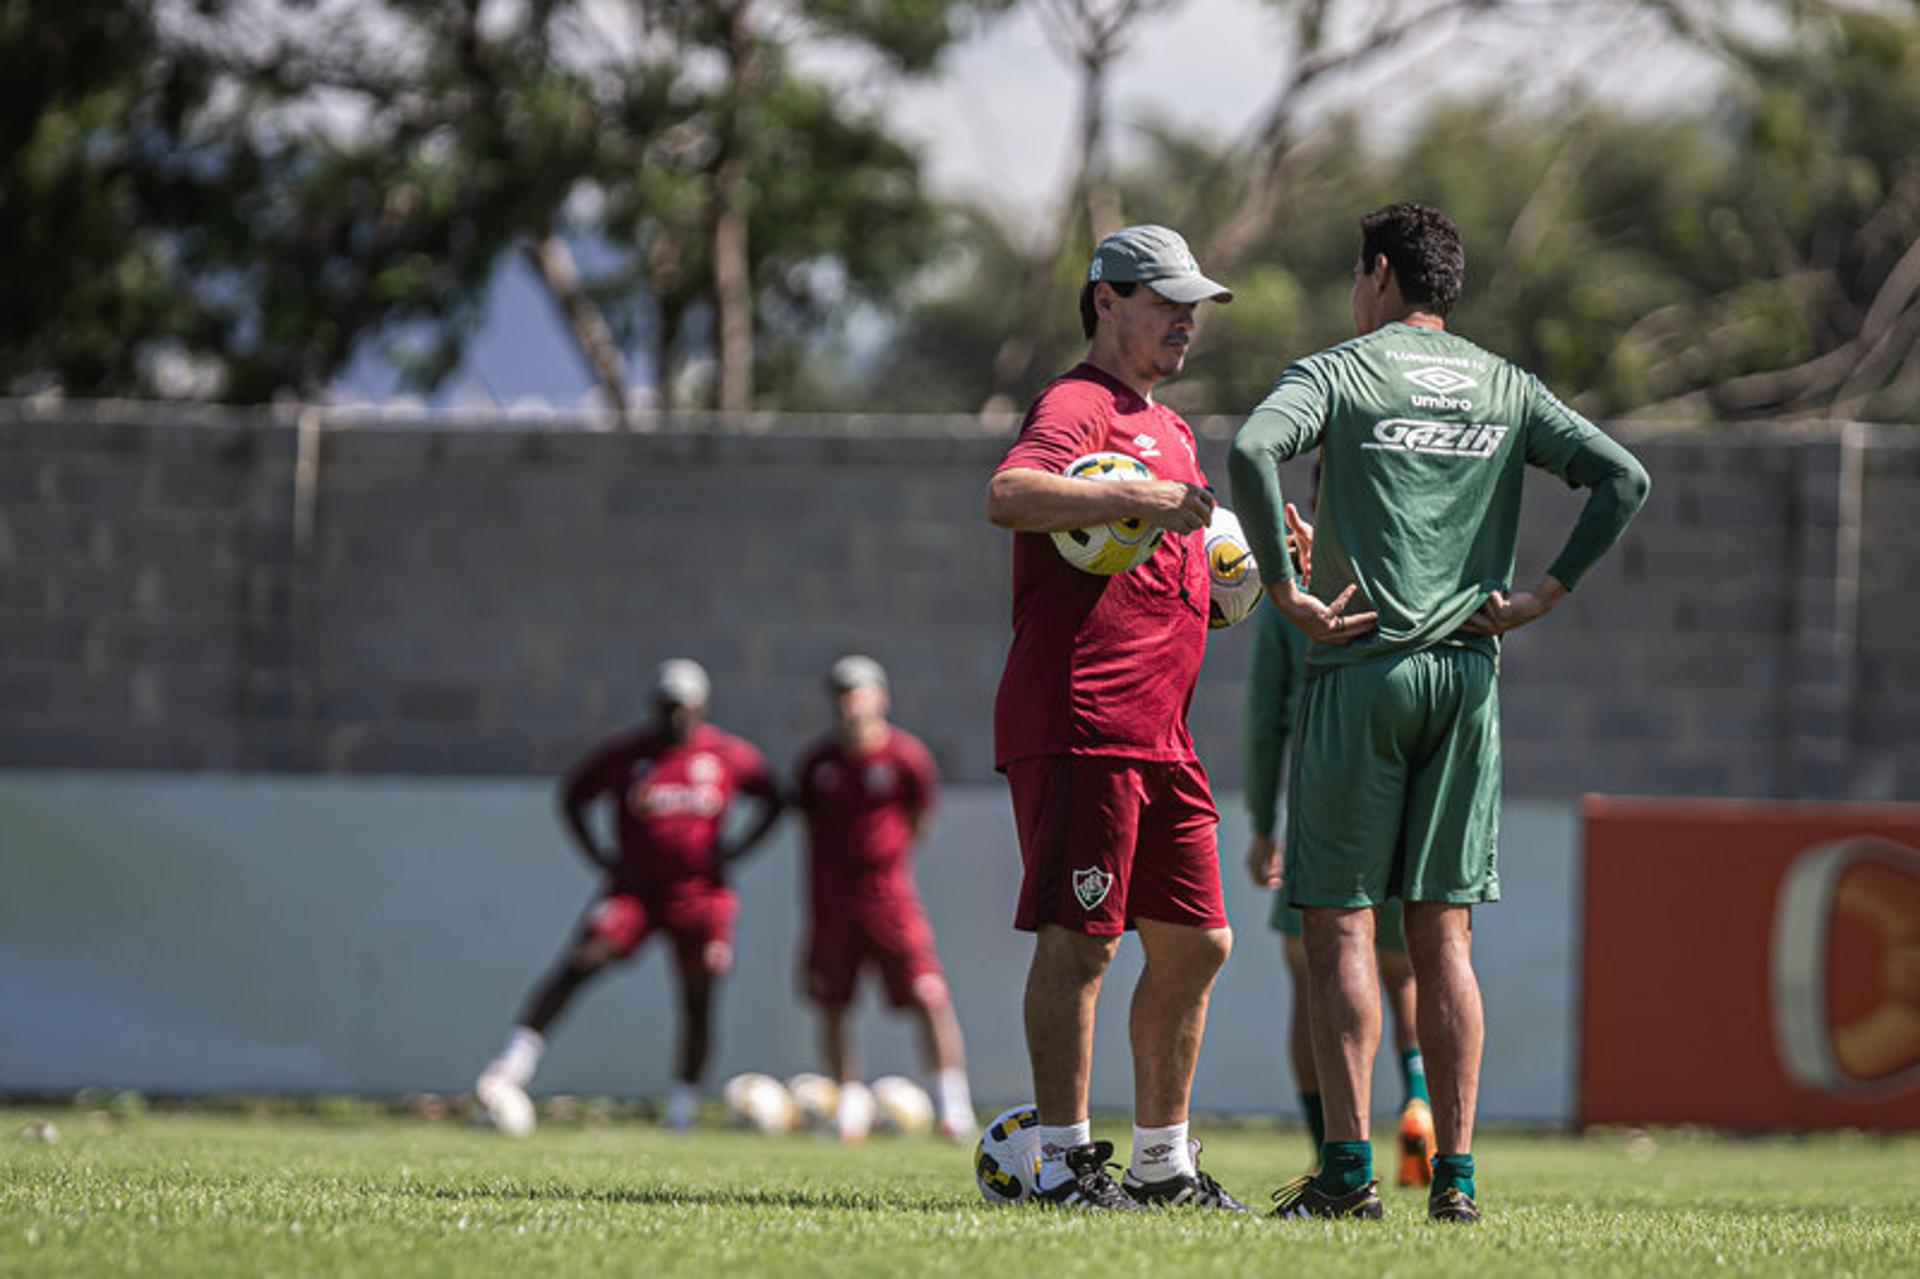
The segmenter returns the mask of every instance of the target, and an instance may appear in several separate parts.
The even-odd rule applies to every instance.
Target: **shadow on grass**
[[[762,1189],[724,1190],[666,1186],[637,1186],[606,1188],[550,1185],[500,1187],[496,1186],[454,1187],[405,1185],[385,1188],[407,1195],[456,1203],[470,1201],[600,1203],[649,1207],[726,1207],[885,1212],[949,1213],[966,1205],[946,1200],[904,1199],[880,1195],[829,1191]]]

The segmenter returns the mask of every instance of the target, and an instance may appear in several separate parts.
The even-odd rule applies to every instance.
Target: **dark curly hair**
[[[1362,217],[1360,223],[1363,239],[1360,262],[1363,274],[1370,274],[1377,255],[1384,255],[1397,277],[1403,298],[1412,305],[1445,317],[1461,295],[1464,278],[1464,252],[1457,226],[1442,212],[1413,202],[1398,202]]]

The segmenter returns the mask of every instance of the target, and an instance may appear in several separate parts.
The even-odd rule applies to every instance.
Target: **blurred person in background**
[[[875,1108],[851,1040],[851,1008],[860,971],[871,966],[885,989],[889,1005],[913,1019],[938,1110],[938,1131],[956,1142],[971,1139],[976,1127],[966,1071],[962,1035],[913,877],[912,854],[924,838],[939,786],[933,757],[916,737],[890,723],[887,673],[874,659],[856,653],[834,662],[825,680],[834,719],[833,730],[808,748],[797,762],[791,798],[807,824],[809,933],[802,968],[804,992],[819,1010],[821,1046],[828,1074],[839,1084],[835,1127],[843,1141],[856,1142],[867,1137]]]
[[[726,867],[749,851],[768,832],[782,808],[776,780],[756,747],[705,722],[711,684],[705,670],[689,658],[661,662],[652,679],[652,723],[617,734],[598,745],[567,774],[561,788],[561,814],[575,843],[604,881],[561,960],[533,991],[503,1050],[480,1074],[474,1093],[503,1132],[523,1136],[534,1128],[534,1111],[526,1092],[545,1049],[550,1025],[585,984],[636,951],[655,932],[664,934],[675,958],[681,1016],[675,1083],[666,1108],[666,1123],[677,1130],[690,1127],[711,1048],[714,990],[732,964],[736,896],[726,882]],[[722,831],[730,810],[745,795],[758,806],[739,838],[728,840]],[[615,847],[604,849],[591,821],[594,808],[603,802],[611,805]]]

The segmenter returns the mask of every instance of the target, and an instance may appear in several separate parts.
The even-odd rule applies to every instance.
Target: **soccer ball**
[[[730,1121],[736,1126],[752,1128],[764,1134],[785,1133],[795,1125],[796,1109],[784,1086],[771,1076],[758,1073],[745,1073],[728,1080],[723,1089],[723,1096]]]
[[[1039,1122],[1037,1108],[1033,1103],[1022,1103],[999,1114],[985,1128],[973,1153],[977,1187],[987,1201],[994,1204],[1012,1203],[1032,1197],[1037,1187],[1040,1159]]]
[[[1263,593],[1258,567],[1237,517],[1225,507],[1216,505],[1204,540],[1210,578],[1209,627],[1214,628],[1229,626],[1243,620],[1253,612]]]
[[[839,1086],[832,1080],[816,1073],[802,1073],[792,1076],[785,1085],[797,1112],[797,1119],[801,1125],[816,1131],[827,1131],[833,1129],[839,1098]]]
[[[1138,519],[1126,519],[1100,525],[1054,532],[1050,535],[1063,557],[1075,567],[1094,575],[1110,576],[1125,572],[1145,562],[1159,546],[1164,530]],[[1127,482],[1154,479],[1153,472],[1141,460],[1120,452],[1097,452],[1077,458],[1063,472],[1067,477],[1106,482]]]
[[[878,1122],[881,1130],[901,1135],[923,1135],[931,1130],[934,1117],[933,1103],[927,1093],[913,1081],[901,1076],[891,1075],[875,1080],[871,1088]]]

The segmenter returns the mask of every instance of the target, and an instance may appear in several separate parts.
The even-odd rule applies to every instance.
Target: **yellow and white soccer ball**
[[[1031,1198],[1036,1191],[1041,1157],[1037,1107],[1034,1103],[1023,1103],[1000,1113],[984,1129],[973,1153],[976,1184],[988,1203],[1005,1204]]]
[[[765,1134],[785,1133],[794,1127],[797,1111],[786,1089],[777,1079],[764,1074],[750,1072],[730,1078],[723,1087],[723,1097],[730,1122],[739,1127],[749,1127]]]
[[[934,1119],[933,1103],[926,1091],[913,1081],[902,1076],[890,1075],[875,1080],[871,1087],[875,1108],[875,1116],[880,1130],[900,1135],[923,1135],[931,1131]]]
[[[1051,537],[1064,558],[1075,567],[1094,575],[1110,576],[1125,572],[1145,562],[1159,546],[1164,530],[1136,518],[1051,533]],[[1150,468],[1141,460],[1120,452],[1097,452],[1077,458],[1063,471],[1067,477],[1104,482],[1135,482],[1155,478]]]
[[[803,1072],[792,1076],[785,1085],[796,1110],[799,1125],[815,1131],[831,1131],[835,1126],[839,1095],[839,1088],[836,1082],[820,1074]]]
[[[1215,505],[1204,543],[1210,577],[1209,627],[1218,628],[1236,624],[1251,614],[1262,597],[1263,589],[1254,555],[1236,515],[1223,506]]]

